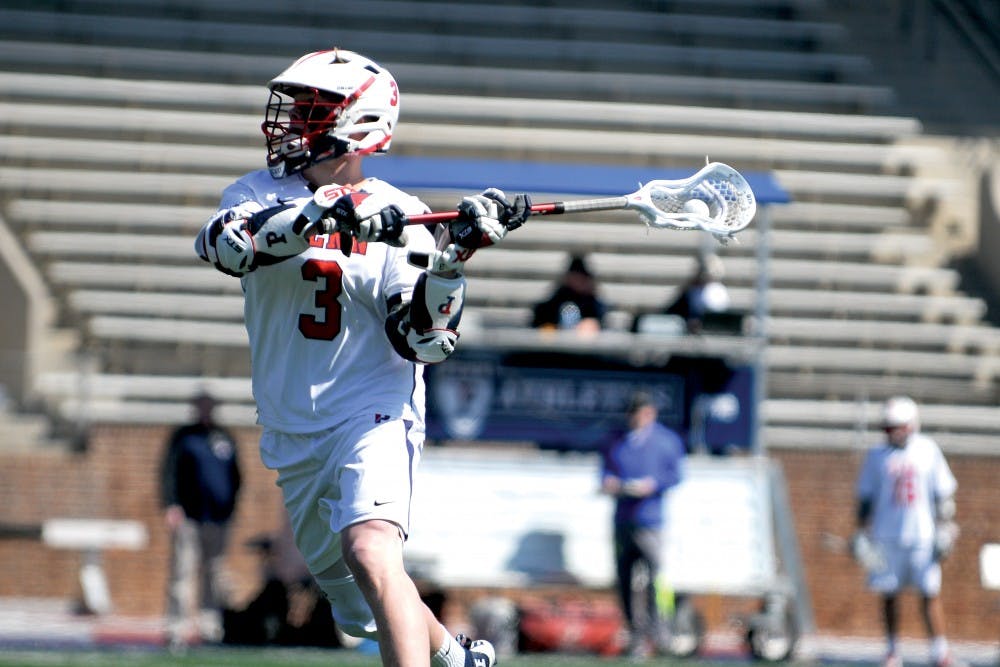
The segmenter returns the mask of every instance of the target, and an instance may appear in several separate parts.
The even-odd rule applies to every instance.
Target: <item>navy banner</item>
[[[636,367],[622,361],[594,355],[544,352],[494,352],[461,348],[447,363],[426,368],[428,394],[428,437],[435,439],[470,439],[532,441],[547,449],[574,450],[595,450],[624,429],[624,413],[631,393],[642,389],[655,397],[662,422],[680,433],[691,450],[704,448],[719,454],[731,448],[751,447],[752,368],[745,366],[732,366],[720,359],[705,357],[675,357],[662,366]]]

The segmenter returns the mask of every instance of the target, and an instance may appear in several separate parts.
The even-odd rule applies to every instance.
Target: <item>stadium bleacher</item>
[[[403,117],[392,151],[401,154],[691,168],[709,156],[745,170],[771,170],[794,202],[771,210],[768,380],[764,437],[779,446],[854,445],[858,396],[874,401],[904,390],[929,405],[928,428],[944,430],[969,449],[991,446],[999,435],[1000,333],[985,320],[986,303],[962,290],[942,228],[971,225],[962,215],[970,184],[947,142],[929,141],[916,118],[886,113],[894,92],[870,79],[870,63],[844,48],[844,27],[825,19],[825,0],[673,2],[661,12],[651,3],[574,3],[438,2],[443,11],[428,12],[426,3],[380,0],[345,9],[338,29],[323,28],[323,5],[293,15],[261,0],[159,2],[78,0],[44,5],[11,2],[0,17],[0,214],[39,267],[59,308],[58,327],[75,330],[81,346],[99,359],[86,409],[94,419],[129,420],[135,414],[179,421],[191,387],[206,381],[233,403],[227,417],[240,424],[252,422],[238,282],[206,269],[191,253],[191,239],[232,177],[263,162],[259,126],[266,80],[306,49],[355,44],[391,68],[404,90]],[[547,291],[571,252],[590,252],[618,336],[636,313],[662,306],[691,269],[693,256],[706,241],[696,234],[648,233],[631,215],[562,217],[527,227],[469,265],[468,327],[523,328],[531,305]],[[752,313],[756,302],[758,234],[752,227],[721,252],[736,309]],[[83,408],[64,369],[40,375],[36,390],[56,417],[69,420]],[[489,10],[496,33],[467,38],[463,17]],[[457,192],[420,192],[436,208],[451,208]],[[370,22],[376,5],[395,20]],[[223,363],[211,351],[240,351]]]

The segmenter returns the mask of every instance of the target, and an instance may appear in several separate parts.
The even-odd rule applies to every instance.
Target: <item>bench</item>
[[[962,185],[959,181],[947,178],[914,178],[903,176],[857,174],[776,169],[774,175],[782,187],[795,194],[794,200],[811,200],[835,197],[846,203],[860,199],[899,203],[915,203],[934,198],[948,198],[962,193]]]
[[[70,230],[90,228],[96,230],[119,229],[123,231],[171,231],[177,237],[179,231],[183,234],[188,234],[192,244],[196,233],[215,211],[215,207],[113,202],[87,202],[85,206],[75,201],[19,198],[8,202],[6,206],[6,221],[26,228],[63,229]]]
[[[987,356],[885,349],[867,349],[851,347],[772,345],[768,347],[767,362],[769,368],[790,370],[797,369],[803,372],[842,371],[866,371],[875,367],[885,373],[903,376],[926,376],[959,378],[984,386],[991,386],[1000,371],[1000,356]]]
[[[515,127],[500,125],[448,125],[408,122],[401,124],[394,136],[406,150],[439,151],[443,149],[466,152],[480,156],[522,159],[581,159],[591,161],[606,159],[682,160],[696,162],[708,155],[713,159],[758,170],[775,167],[819,170],[824,167],[880,173],[935,164],[946,154],[935,146],[876,144],[694,134],[668,134],[655,132]]]
[[[770,212],[771,222],[774,227],[802,228],[807,227],[818,229],[829,227],[833,228],[881,231],[893,228],[904,228],[911,224],[911,215],[906,209],[899,206],[844,204],[829,202],[792,201],[781,206],[773,207]]]
[[[910,117],[723,108],[702,106],[632,103],[585,100],[504,98],[465,95],[429,95],[414,92],[405,95],[405,122],[419,121],[495,123],[534,126],[551,125],[585,127],[621,127],[623,118],[631,126],[661,131],[682,129],[708,131],[723,134],[741,134],[864,139],[872,141],[888,141],[917,135],[923,130],[920,121]],[[0,72],[0,99],[37,103],[71,102],[85,106],[103,105],[128,108],[185,109],[192,111],[260,115],[264,93],[260,86],[216,85],[169,81],[142,81],[62,75],[30,75],[17,72]]]
[[[45,273],[52,282],[60,286],[128,289],[133,290],[180,290],[198,293],[225,293],[242,294],[240,281],[215,270],[207,264],[196,266],[184,266],[152,264],[137,265],[121,263],[65,261],[51,261]]]
[[[646,161],[655,159],[697,163],[707,155],[717,160],[741,165],[743,169],[766,169],[771,167],[820,169],[834,167],[845,170],[891,173],[939,163],[945,153],[941,147],[920,145],[832,142],[823,140],[665,133],[633,130],[623,123],[617,130],[572,128],[572,121],[560,128],[552,127],[412,122],[403,123],[394,134],[402,153],[468,153],[469,157],[531,159]],[[121,168],[214,171],[238,175],[260,163],[262,150],[258,147],[259,117],[186,111],[78,106],[68,115],[63,105],[0,103],[0,113],[12,131],[51,134],[66,132],[91,134],[92,138],[76,139],[13,135],[0,137],[0,151],[14,159],[36,162],[44,154],[50,164],[87,164],[117,166]]]
[[[698,41],[708,38],[727,37],[750,41],[776,41],[787,48],[791,45],[809,46],[844,41],[846,31],[841,25],[794,19],[786,4],[781,17],[772,17],[764,6],[750,16],[729,16],[723,13],[742,9],[731,5],[716,5],[704,15],[704,6],[670,7],[670,11],[658,11],[656,7],[611,10],[607,5],[554,7],[498,2],[457,3],[453,2],[412,2],[389,0],[368,0],[362,5],[345,5],[336,7],[337,24],[351,29],[371,24],[373,16],[379,16],[379,25],[394,29],[404,28],[437,34],[464,32],[470,23],[481,22],[483,15],[491,20],[480,28],[485,33],[502,34],[524,30],[527,25],[537,34],[556,34],[564,38],[580,39],[601,35],[610,42],[625,39],[645,41],[669,38]],[[116,0],[113,4],[115,15],[175,15],[182,10],[186,18],[201,21],[226,21],[236,14],[247,21],[272,25],[281,24],[322,23],[330,18],[331,10],[304,7],[292,17],[280,7],[263,2],[244,2],[225,0],[215,2],[143,3],[130,0]]]
[[[191,417],[191,410],[189,401],[136,400],[106,399],[81,402],[78,397],[69,397],[57,402],[57,409],[61,417],[68,419],[77,419],[83,417],[94,422],[137,424],[174,424],[179,425],[189,422]],[[220,406],[216,410],[216,416],[220,422],[232,426],[250,427],[256,425],[256,405],[229,404]]]
[[[887,86],[834,83],[820,83],[729,77],[708,77],[658,74],[584,72],[475,66],[413,64],[389,59],[384,62],[407,90],[472,95],[498,95],[662,102],[668,100],[690,103],[697,101],[734,107],[777,104],[784,107],[854,112],[888,108],[896,96]],[[31,68],[35,72],[111,77],[174,79],[190,82],[232,83],[259,86],[289,65],[294,56],[272,57],[160,49],[0,40],[0,60],[14,69]],[[215,62],[216,68],[206,68],[206,62]],[[192,88],[191,96],[196,96],[198,88]]]
[[[123,549],[137,551],[145,548],[148,543],[148,534],[144,524],[138,521],[99,519],[86,519],[60,518],[43,521],[41,528],[41,538],[43,543],[52,548],[81,551],[85,555],[78,574],[86,610],[99,614],[109,614],[113,608],[110,591],[102,562],[102,552],[108,549]]]
[[[90,318],[86,329],[90,335],[99,338],[138,341],[164,341],[183,344],[208,345],[227,347],[248,347],[247,331],[242,323],[232,323],[170,318],[153,318],[110,316],[97,316]]]
[[[82,381],[88,384],[90,396],[99,399],[148,400],[152,399],[189,402],[192,397],[203,391],[207,391],[222,403],[243,403],[252,402],[250,377],[214,377],[100,373],[84,374],[62,371],[47,371],[39,374],[37,387],[48,396],[64,398],[74,396],[78,393],[76,389]]]
[[[772,259],[768,267],[771,283],[776,286],[802,286],[809,285],[888,292],[950,294],[957,288],[960,277],[955,269],[934,267],[876,264],[863,257],[858,261],[818,261],[780,256]],[[595,251],[588,254],[587,261],[599,281],[628,281],[653,283],[671,287],[687,280],[696,268],[695,258],[685,248],[673,253],[657,249],[644,252],[638,249],[631,252]],[[511,249],[501,246],[482,251],[465,267],[468,276],[557,279],[576,248],[570,241],[564,251],[552,250]],[[725,270],[724,282],[728,285],[754,285],[759,276],[760,265],[755,257],[730,256],[727,249],[720,254]]]
[[[349,32],[356,43],[377,44],[379,59],[478,65],[497,63],[498,53],[507,66],[530,66],[574,70],[672,72],[711,74],[720,72],[761,76],[777,76],[805,80],[846,80],[868,74],[872,66],[866,58],[852,54],[690,46],[617,42],[612,49],[601,39],[560,40],[543,37],[529,38],[376,30],[358,26]],[[79,13],[20,10],[0,10],[0,25],[17,26],[17,38],[140,46],[245,53],[250,45],[266,45],[273,53],[282,49],[297,52],[330,45],[331,34],[327,27],[176,20],[169,18],[88,15]]]
[[[995,387],[979,385],[967,379],[887,374],[878,366],[865,371],[849,370],[842,371],[805,372],[801,369],[769,369],[767,381],[769,390],[773,396],[791,396],[827,400],[854,400],[860,397],[885,397],[902,394],[912,395],[916,400],[977,405],[995,405]]]
[[[242,323],[244,315],[242,296],[236,295],[211,295],[184,293],[144,292],[132,292],[105,290],[74,290],[67,295],[67,302],[71,309],[88,315],[101,314],[167,316],[215,320],[232,320]]]
[[[117,201],[133,201],[210,206],[217,205],[221,193],[232,181],[232,177],[203,174],[119,171],[17,167],[0,167],[0,191],[9,196],[56,195],[61,198],[83,201],[105,198],[111,198]]]
[[[829,451],[857,452],[861,448],[877,442],[884,436],[880,433],[872,432],[858,433],[856,429],[833,429],[825,427],[811,427],[789,426],[766,424],[763,429],[762,439],[770,449],[786,449],[802,450],[814,448]],[[929,435],[937,437],[946,454],[994,455],[996,448],[996,436],[992,435],[945,432],[937,434],[930,431]]]
[[[47,230],[27,233],[28,247],[36,254],[47,257],[70,257],[74,258],[89,257],[112,258],[121,261],[140,262],[152,260],[181,262],[194,266],[209,268],[194,252],[194,235],[173,235],[91,232],[77,232],[72,234],[72,242],[68,242],[64,235],[54,234]]]
[[[853,344],[873,347],[896,346],[909,348],[946,350],[952,352],[976,352],[991,355],[1000,354],[1000,330],[990,326],[972,325],[951,325],[920,322],[891,322],[883,320],[862,320],[858,319],[775,317],[768,320],[766,329],[771,340],[788,341],[822,342],[832,344]]]

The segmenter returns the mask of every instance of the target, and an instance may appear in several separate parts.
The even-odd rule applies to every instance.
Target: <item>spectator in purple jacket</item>
[[[657,421],[658,411],[652,395],[640,392],[633,395],[627,410],[629,430],[604,451],[601,474],[601,491],[616,500],[614,519],[614,544],[618,587],[622,609],[629,632],[628,654],[632,657],[645,657],[654,649],[663,649],[663,624],[657,604],[657,587],[664,543],[665,513],[664,494],[681,481],[685,448],[679,436]],[[648,574],[644,595],[645,609],[636,609],[636,592],[632,589],[633,573],[637,566],[644,566]]]

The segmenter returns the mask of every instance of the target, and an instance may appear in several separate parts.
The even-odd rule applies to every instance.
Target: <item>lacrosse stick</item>
[[[533,214],[546,215],[627,209],[637,211],[647,226],[664,229],[701,229],[709,232],[722,241],[729,239],[751,222],[756,210],[756,201],[750,186],[741,174],[726,164],[715,162],[708,164],[692,176],[677,180],[652,180],[630,195],[593,199],[535,204],[530,207]],[[459,217],[457,211],[408,216],[408,224],[431,224],[451,221]]]

